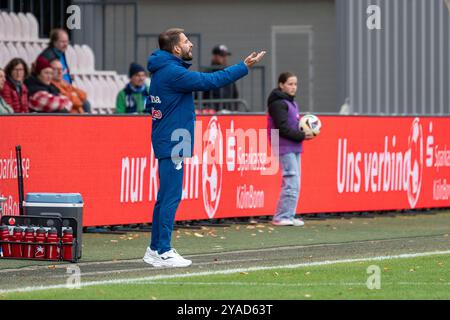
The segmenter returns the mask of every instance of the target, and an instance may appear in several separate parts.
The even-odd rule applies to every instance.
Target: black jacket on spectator
[[[282,100],[294,101],[294,97],[287,94],[283,92],[279,89],[274,89],[269,96],[268,101],[268,111],[273,120],[275,127],[279,129],[279,133],[280,137],[286,138],[295,141],[300,142],[305,139],[305,135],[303,131],[293,129],[288,126],[288,105]]]
[[[217,89],[203,92],[203,99],[237,99],[239,95],[236,84],[232,83],[233,84]],[[238,102],[230,102],[228,103],[204,103],[205,108],[213,108],[217,111],[224,109],[234,111],[238,111]],[[223,69],[227,67],[222,65],[216,64],[213,63],[210,68],[206,69],[205,72],[215,72]]]
[[[41,91],[45,91],[53,95],[58,95],[61,93],[60,92],[57,88],[52,85],[47,85],[41,82],[36,76],[32,75],[26,79],[25,83],[28,89],[28,95],[31,96],[35,94],[36,92]]]

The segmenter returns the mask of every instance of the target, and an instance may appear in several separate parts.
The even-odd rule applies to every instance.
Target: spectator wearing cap
[[[6,65],[5,71],[6,81],[2,89],[0,89],[0,94],[6,103],[7,104],[12,107],[15,113],[29,113],[28,100],[28,91],[27,87],[24,83],[25,78],[28,76],[28,68],[26,63],[23,59],[19,58],[14,58]]]
[[[228,58],[231,54],[226,45],[223,44],[215,46],[212,50],[212,54],[211,65],[205,72],[215,72],[223,69],[228,66]],[[235,82],[229,85],[222,88],[203,92],[203,99],[238,99],[239,94]],[[226,109],[232,111],[236,111],[238,107],[237,103],[233,102],[226,103],[212,103],[214,104],[205,103],[205,108],[213,108],[217,111],[222,109]]]
[[[149,95],[149,86],[146,84],[147,76],[145,69],[140,65],[136,63],[131,63],[129,70],[129,76],[130,80],[128,84],[118,94],[116,100],[116,108],[115,113],[122,114],[129,114],[133,113],[138,114],[144,113],[146,102]]]
[[[81,114],[90,111],[90,104],[87,98],[86,92],[80,89],[75,87],[63,80],[63,66],[59,60],[55,59],[50,64],[53,70],[53,78],[51,84],[59,90],[61,94],[69,98],[72,102],[73,106],[70,112],[72,113]]]
[[[67,83],[72,84],[72,78],[65,54],[69,45],[69,36],[66,30],[62,29],[53,29],[50,34],[50,42],[48,46],[40,55],[50,62],[55,59],[59,60],[63,67],[63,78]]]
[[[59,112],[68,113],[72,108],[72,102],[65,96],[60,94],[60,91],[54,86],[51,83],[53,76],[53,70],[49,61],[47,61],[44,57],[39,56],[34,64],[33,72],[31,76],[24,81],[28,88],[29,100],[29,107],[31,111],[44,113]]]

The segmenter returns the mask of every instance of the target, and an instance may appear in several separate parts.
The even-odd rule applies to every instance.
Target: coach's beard
[[[184,52],[181,58],[182,58],[183,61],[191,61],[193,59],[192,54],[192,52],[190,51],[186,52]]]

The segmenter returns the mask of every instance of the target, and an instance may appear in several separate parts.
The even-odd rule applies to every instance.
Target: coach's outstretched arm
[[[173,85],[174,89],[181,92],[204,91],[221,88],[234,82],[248,74],[248,69],[252,67],[262,59],[267,52],[263,51],[259,53],[254,52],[248,56],[245,60],[239,63],[221,70],[212,73],[192,72],[181,66],[177,67],[173,78]]]

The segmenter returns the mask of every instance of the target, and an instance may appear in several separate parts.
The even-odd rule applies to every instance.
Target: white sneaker
[[[177,253],[175,249],[172,249],[160,255],[158,255],[158,257],[152,264],[156,267],[187,267],[191,265],[192,261],[184,258],[180,255]]]
[[[143,258],[143,261],[149,264],[152,264],[153,266],[153,262],[158,259],[158,254],[156,250],[155,251],[150,249],[148,246],[145,254]]]
[[[288,219],[283,219],[281,220],[273,220],[272,223],[273,225],[278,226],[291,226],[293,225],[293,221]]]
[[[303,220],[295,218],[295,219],[292,220],[293,224],[293,226],[304,226],[304,224],[305,224]]]

